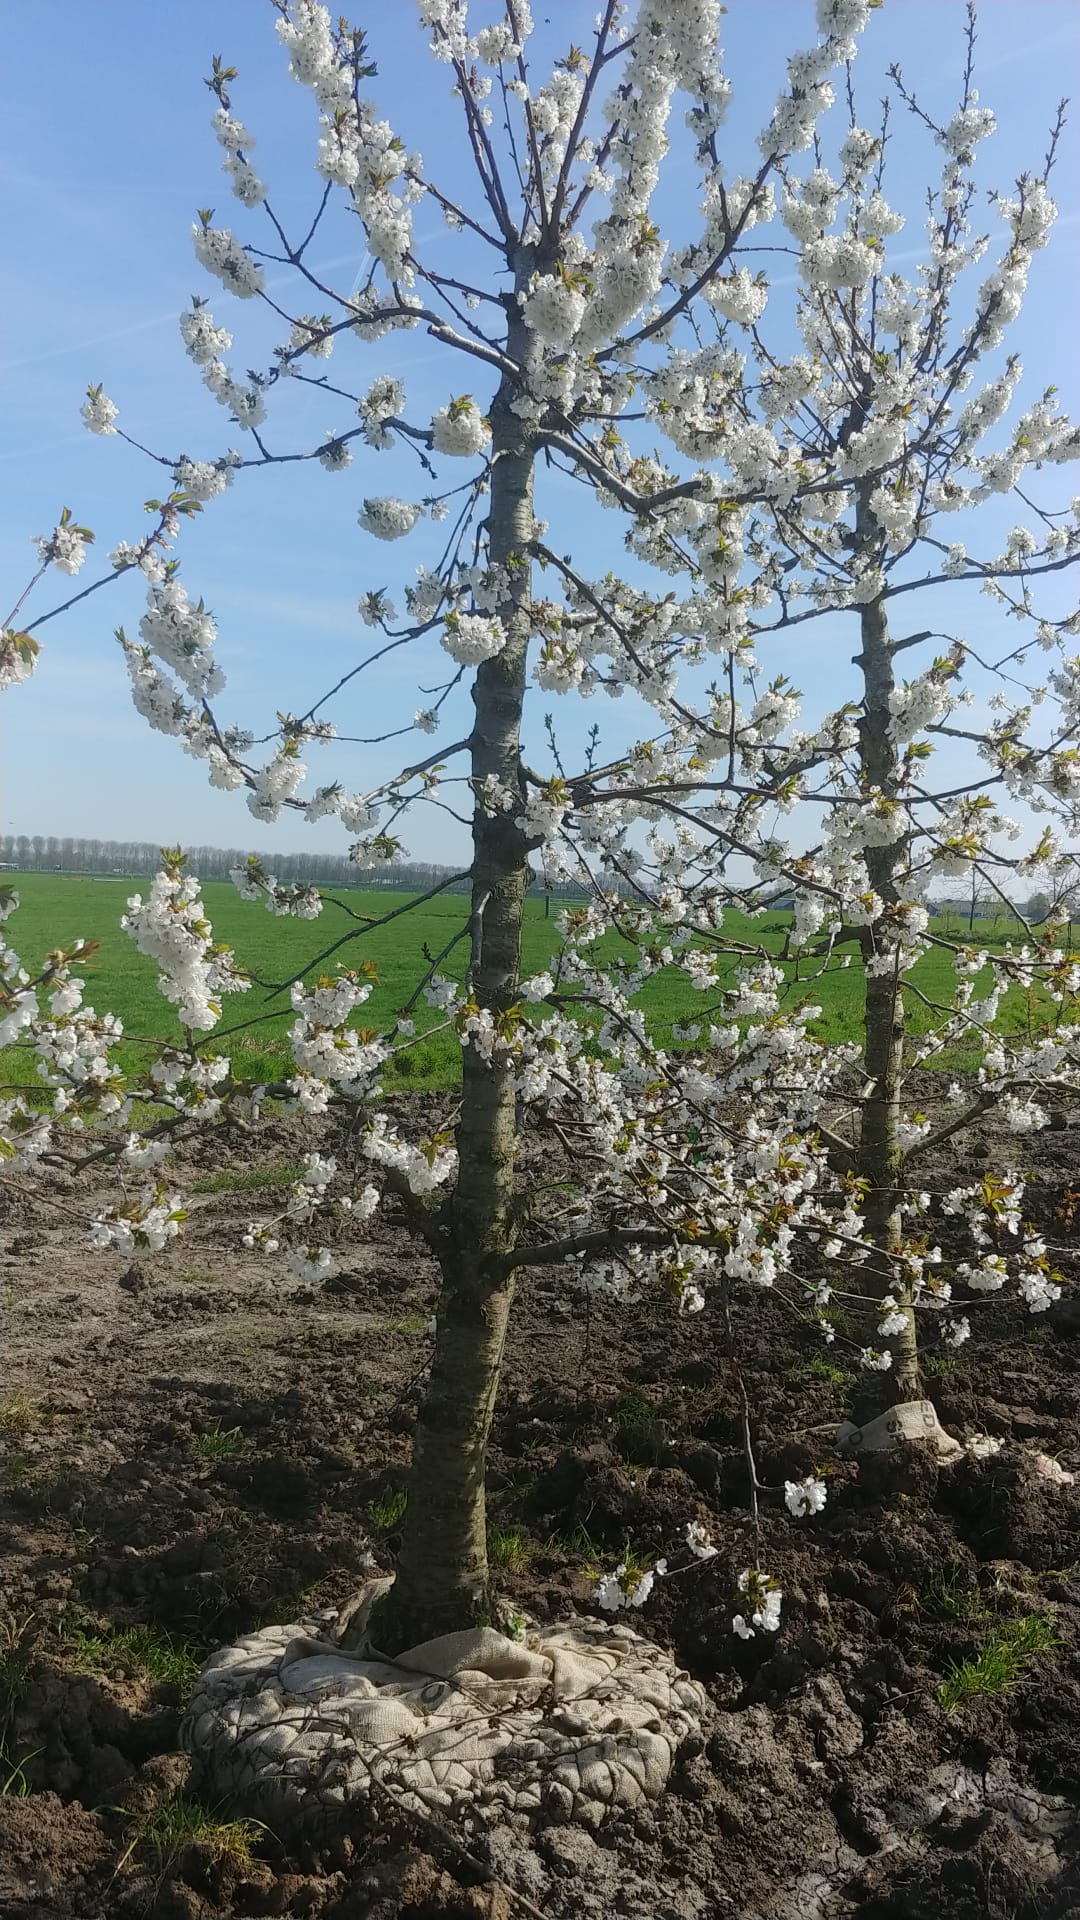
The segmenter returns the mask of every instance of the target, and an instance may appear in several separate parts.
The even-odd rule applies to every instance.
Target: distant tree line
[[[988,923],[995,928],[1003,928],[1018,919],[1018,912],[1022,912],[1028,923],[1035,926],[1051,921],[1056,925],[1064,921],[1066,911],[1074,921],[1077,913],[1076,896],[1055,899],[1045,891],[1034,892],[1019,907],[990,888],[978,886],[964,895],[957,895],[937,900],[933,904],[934,912],[945,921],[947,931],[954,927],[958,930],[963,926],[973,929],[977,922]]]
[[[20,871],[54,871],[128,877],[149,876],[161,865],[161,849],[157,843],[7,833],[0,837],[0,865]],[[346,855],[317,851],[260,855],[266,868],[283,881],[328,887],[385,888],[422,892],[439,884],[455,871],[452,867],[428,861],[396,861],[365,870],[354,865]],[[933,912],[951,923],[973,925],[979,920],[1001,927],[1016,916],[1016,908],[991,889],[979,886],[973,891],[932,901]],[[231,869],[245,864],[249,850],[196,846],[186,850],[191,869],[203,880],[228,880]],[[1034,893],[1022,907],[1029,922],[1039,924],[1051,913],[1052,901],[1046,893]],[[581,885],[564,881],[546,883],[543,874],[536,873],[533,886],[554,896],[581,896]],[[789,896],[771,900],[771,911],[791,911],[794,902]],[[464,876],[448,890],[467,891],[468,879]],[[622,880],[615,882],[616,890],[627,895],[632,891]]]
[[[157,842],[116,841],[90,838],[6,834],[0,837],[0,864],[21,871],[45,871],[131,877],[150,876],[161,865],[161,848]],[[359,868],[344,854],[314,852],[260,854],[264,866],[282,881],[330,887],[374,888],[382,887],[421,892],[435,886],[455,872],[453,867],[426,861],[398,860],[370,869]],[[185,849],[191,870],[203,880],[228,880],[231,869],[245,865],[250,850],[196,846]],[[547,893],[579,896],[581,886],[561,881],[547,885],[538,873],[534,883]],[[464,875],[451,890],[468,890],[468,878]]]

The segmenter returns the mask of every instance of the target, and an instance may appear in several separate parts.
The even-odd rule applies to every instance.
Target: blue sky
[[[301,231],[317,200],[314,101],[290,80],[265,0],[186,0],[183,8],[103,0],[10,0],[0,16],[0,156],[7,234],[2,362],[0,568],[5,614],[33,567],[32,535],[49,531],[64,503],[97,532],[97,552],[78,583],[93,577],[116,540],[139,536],[144,498],[167,487],[165,472],[117,441],[89,437],[77,417],[88,381],[102,382],[130,433],[161,452],[208,458],[241,441],[181,350],[176,318],[197,290],[235,335],[231,365],[261,366],[284,329],[274,317],[230,298],[196,266],[189,236],[195,208],[210,207],[243,238],[264,242],[263,217],[243,211],[226,187],[203,80],[215,52],[239,68],[233,108],[258,137],[255,159],[287,229]],[[366,492],[418,497],[430,487],[409,455],[360,452],[348,473],[330,476],[316,466],[248,474],[182,535],[183,577],[216,613],[227,684],[221,716],[265,730],[277,709],[303,709],[371,646],[355,610],[359,593],[384,584],[397,594],[434,550],[439,528],[386,548],[358,532],[355,514]],[[134,714],[113,627],[136,629],[142,600],[131,579],[42,630],[43,654],[35,680],[6,696],[0,716],[0,830],[280,848],[341,847],[340,825],[252,822],[242,796],[212,792],[201,768]],[[1039,161],[1058,95],[1075,91],[1080,54],[1080,12],[1070,0],[987,0],[980,12],[978,79],[1000,129],[983,150],[985,181],[1008,189],[1016,172]],[[465,182],[464,154],[447,69],[431,61],[410,0],[364,9],[380,74],[369,90],[436,179]],[[1024,357],[1026,398],[1054,379],[1074,412],[1078,401],[1075,340],[1078,138],[1070,127],[1052,187],[1062,212],[1056,243],[1036,262],[1028,310],[1008,343]],[[864,124],[874,125],[887,64],[896,59],[931,111],[948,117],[962,57],[962,0],[887,0],[865,33],[856,69]],[[811,0],[731,0],[726,25],[727,68],[736,89],[723,147],[732,173],[751,164],[753,137],[770,112],[786,53],[814,38]],[[420,422],[466,386],[486,400],[483,376],[416,333],[371,346],[348,344],[327,370],[358,390],[390,367],[407,381],[410,417]],[[397,655],[333,711],[341,732],[370,735],[407,720],[446,660],[434,646]],[[591,574],[619,561],[613,517],[582,510],[581,492],[544,477],[537,502],[557,544]],[[898,119],[889,197],[911,215],[889,258],[910,271],[920,246],[920,195],[939,158],[905,115]],[[789,640],[761,659],[814,691],[813,712],[844,697],[850,633]],[[290,393],[271,415],[270,444],[283,452],[355,423],[347,402]],[[400,747],[310,754],[313,776],[365,789],[400,763]],[[596,0],[533,0],[545,54],[588,39]],[[363,264],[356,222],[340,210],[325,225],[315,259],[344,291]],[[691,232],[697,187],[689,159],[676,151],[655,206],[676,239]],[[557,710],[571,757],[595,717],[613,747],[637,726],[634,714],[597,702]],[[418,857],[451,858],[461,837],[441,816],[429,816],[406,836]],[[460,243],[423,207],[415,220],[438,265],[452,272]],[[972,597],[918,620],[971,634],[991,615]],[[539,761],[539,719],[553,697],[535,694],[530,734]],[[47,584],[23,615],[31,618],[61,597]],[[279,293],[289,311],[311,310],[311,297],[290,300],[282,278]],[[1057,480],[1047,503],[1063,505],[1071,488]]]

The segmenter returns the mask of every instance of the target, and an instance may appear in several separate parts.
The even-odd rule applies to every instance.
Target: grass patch
[[[137,1848],[149,1857],[157,1871],[164,1875],[182,1854],[194,1846],[204,1850],[215,1864],[229,1863],[236,1867],[248,1867],[253,1863],[254,1849],[261,1837],[270,1831],[262,1823],[251,1819],[222,1820],[185,1794],[157,1809],[139,1826],[128,1852]]]
[[[372,1502],[369,1510],[374,1527],[380,1532],[390,1533],[400,1526],[407,1508],[407,1495],[404,1489],[392,1489],[380,1495]]]
[[[92,1631],[76,1626],[65,1631],[68,1648],[68,1665],[75,1671],[108,1675],[118,1670],[134,1674],[156,1685],[169,1685],[185,1690],[193,1685],[202,1663],[202,1655],[193,1643],[151,1626],[137,1624]]]
[[[667,1445],[667,1431],[656,1408],[640,1388],[632,1387],[622,1393],[613,1408],[611,1417],[617,1446],[631,1468],[658,1465]]]
[[[313,1582],[273,1592],[256,1610],[255,1625],[261,1627],[301,1621],[310,1611],[317,1584]]]
[[[31,1791],[30,1782],[25,1769],[42,1749],[23,1755],[22,1760],[15,1760],[0,1741],[0,1796],[28,1797]]]
[[[810,1309],[807,1316],[808,1324],[817,1330],[823,1339],[839,1335],[848,1340],[853,1340],[855,1336],[851,1316],[841,1307],[830,1301],[827,1305],[815,1306]],[[816,1263],[823,1268],[824,1263]]]
[[[983,1597],[978,1587],[961,1568],[945,1568],[931,1579],[921,1591],[919,1601],[921,1611],[936,1620],[973,1620],[985,1617],[987,1610]]]
[[[23,1477],[23,1483],[32,1500],[34,1510],[49,1513],[70,1512],[72,1485],[76,1477],[76,1471],[73,1465],[64,1463],[49,1471],[35,1471],[32,1465]]]
[[[839,1389],[848,1385],[852,1377],[848,1371],[822,1354],[815,1354],[808,1364],[807,1371],[810,1376],[823,1381]]]
[[[0,1434],[13,1435],[30,1432],[47,1418],[43,1401],[25,1393],[18,1393],[8,1396],[0,1402]]]
[[[611,1416],[613,1423],[617,1429],[636,1427],[655,1418],[655,1409],[646,1394],[639,1388],[631,1387],[624,1391],[614,1405]]]
[[[490,1533],[488,1541],[488,1558],[491,1565],[508,1572],[522,1572],[530,1565],[533,1555],[533,1544],[524,1530],[511,1528],[507,1529],[495,1529]]]
[[[938,1702],[948,1713],[966,1700],[984,1696],[1001,1696],[1012,1690],[1035,1657],[1061,1644],[1054,1634],[1052,1623],[1045,1614],[1032,1613],[1008,1624],[984,1644],[975,1658],[952,1664],[938,1690]]]
[[[830,1388],[839,1406],[845,1409],[849,1407],[853,1401],[857,1380],[855,1373],[829,1358],[826,1354],[818,1353],[811,1358],[806,1368],[806,1374],[810,1379],[822,1382]]]
[[[428,1331],[430,1323],[430,1316],[414,1315],[390,1319],[382,1323],[375,1331],[390,1335],[405,1335],[418,1336]]]
[[[3,1745],[11,1729],[15,1710],[28,1678],[32,1662],[34,1615],[0,1617],[0,1769],[3,1765]]]
[[[117,1056],[132,1072],[146,1064],[147,1043],[178,1035],[172,1010],[156,989],[156,966],[120,931],[120,920],[133,886],[146,893],[148,879],[31,873],[9,875],[22,899],[11,937],[24,965],[35,973],[47,951],[79,935],[98,944],[87,971],[88,1001],[123,1018],[126,1035]],[[304,921],[267,915],[256,903],[244,903],[229,883],[210,880],[202,892],[217,938],[233,946],[241,964],[268,980],[319,972],[310,967],[311,953],[336,932],[350,929],[340,910],[375,918],[408,901],[408,893],[378,889],[330,889],[326,897],[323,938]],[[385,1028],[416,987],[419,953],[441,951],[467,918],[467,900],[447,892],[371,932],[357,925],[357,939],[340,954],[345,965],[374,962],[379,982],[357,1018],[357,1024]],[[858,1037],[865,1007],[861,966],[835,971],[807,982],[794,961],[778,961],[787,981],[785,1004],[792,1007],[810,998],[821,1010],[810,1031],[829,1046]],[[294,1013],[276,1002],[256,1028],[228,1036],[231,1021],[245,1017],[236,1001],[227,1002],[220,1036],[209,1043],[211,1051],[227,1051],[240,1077],[272,1082],[293,1070],[287,1034]],[[420,1091],[460,1085],[461,1051],[456,1035],[420,1030],[416,1044],[394,1058],[394,1079]],[[700,1019],[702,1000],[680,968],[667,967],[650,979],[636,998],[652,1034],[662,1046],[672,1045],[672,1024]],[[912,968],[911,981],[927,999],[909,1001],[908,1022],[913,1038],[930,1030],[937,1020],[927,1002],[949,1002],[955,981],[949,953],[935,947]],[[556,919],[568,901],[553,901],[549,918],[542,895],[532,892],[525,902],[521,970],[528,975],[547,967],[558,942]],[[724,915],[724,935],[778,957],[790,927],[790,916],[776,912],[753,920],[733,909]],[[1005,1033],[1025,1032],[1057,1018],[1055,1009],[1013,986],[1003,996],[996,1027]],[[34,1089],[34,1100],[48,1100],[35,1074],[33,1049],[18,1045],[4,1051],[3,1079]],[[995,953],[1019,933],[1015,922],[977,920],[970,938]],[[974,1052],[955,1047],[933,1060],[933,1066],[953,1073],[973,1064]],[[461,981],[469,949],[466,941],[443,963],[447,975]],[[721,957],[718,986],[730,986],[743,958],[732,953]],[[955,917],[934,919],[934,930],[967,940],[969,928]],[[598,950],[607,957],[633,951],[619,936],[607,935]],[[232,1176],[222,1175],[220,1184],[196,1190],[229,1191]]]
[[[202,1459],[212,1461],[224,1458],[238,1457],[249,1451],[251,1443],[238,1426],[223,1430],[219,1420],[205,1433],[195,1436],[192,1443],[194,1452]]]
[[[547,1550],[580,1562],[585,1575],[592,1578],[599,1578],[606,1564],[615,1564],[611,1553],[603,1553],[583,1523],[578,1523],[574,1528],[565,1532],[558,1530],[552,1533],[544,1543]],[[616,1557],[624,1559],[628,1556],[623,1554]]]
[[[274,1165],[222,1172],[203,1176],[191,1183],[190,1190],[194,1195],[285,1187],[293,1184],[304,1170],[300,1163],[281,1163]]]

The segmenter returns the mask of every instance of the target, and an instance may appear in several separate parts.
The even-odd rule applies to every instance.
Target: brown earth
[[[854,1379],[844,1359],[767,1295],[743,1302],[733,1322],[765,1494],[755,1554],[735,1379],[717,1318],[673,1319],[666,1306],[588,1304],[560,1272],[533,1271],[521,1286],[497,1417],[490,1476],[492,1541],[505,1594],[538,1618],[591,1610],[594,1571],[632,1551],[681,1566],[685,1522],[702,1520],[721,1551],[664,1582],[634,1624],[663,1641],[710,1691],[716,1718],[700,1751],[686,1751],[664,1803],[590,1836],[568,1828],[468,1845],[382,1809],[326,1854],[289,1856],[272,1835],[201,1806],[176,1734],[192,1661],[252,1626],[340,1605],[356,1587],[366,1552],[391,1562],[410,1433],[429,1348],[435,1267],[392,1217],[319,1288],[299,1286],[238,1245],[242,1224],[273,1196],[225,1190],[198,1197],[182,1243],[138,1266],[88,1252],[72,1211],[86,1199],[58,1180],[33,1199],[13,1191],[4,1222],[0,1501],[0,1901],[1,1920],[260,1920],[264,1915],[423,1920],[446,1914],[511,1919],[513,1886],[552,1920],[831,1920],[1080,1920],[1080,1514],[1074,1485],[1047,1477],[1037,1453],[1080,1473],[1080,1295],[1033,1319],[1012,1302],[978,1303],[974,1339],[955,1355],[928,1344],[928,1387],[952,1432],[1000,1438],[1001,1453],[942,1470],[918,1453],[841,1463],[831,1442]],[[1006,1148],[983,1128],[920,1176],[933,1191],[969,1178],[990,1158],[1035,1169],[1028,1207],[1071,1283],[1080,1271],[1080,1133],[1069,1125]],[[1011,1684],[945,1708],[942,1679],[1034,1616],[1046,1624]],[[785,1589],[782,1631],[741,1643],[731,1632],[735,1573],[758,1557]],[[236,1177],[253,1165],[252,1144],[214,1137],[184,1174]],[[830,1484],[825,1513],[797,1523],[783,1509],[782,1482],[815,1470]],[[261,1160],[294,1161],[301,1139],[293,1122],[269,1120],[259,1144]]]

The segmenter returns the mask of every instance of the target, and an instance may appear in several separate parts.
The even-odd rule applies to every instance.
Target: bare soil
[[[1080,1920],[1080,1514],[1076,1486],[1039,1471],[1038,1452],[1080,1474],[1080,1289],[1036,1319],[1011,1302],[979,1303],[975,1339],[955,1355],[929,1346],[928,1387],[951,1431],[999,1438],[1002,1452],[943,1470],[920,1452],[840,1462],[831,1441],[853,1382],[839,1346],[824,1356],[819,1337],[767,1295],[743,1302],[733,1324],[762,1480],[760,1560],[785,1589],[782,1631],[741,1643],[730,1630],[735,1576],[755,1555],[735,1374],[716,1318],[673,1319],[664,1304],[602,1308],[569,1290],[565,1271],[529,1273],[516,1308],[491,1457],[491,1530],[504,1593],[535,1617],[591,1612],[594,1572],[632,1551],[678,1559],[686,1521],[703,1521],[720,1554],[660,1584],[636,1626],[663,1641],[709,1690],[716,1718],[700,1751],[686,1751],[665,1802],[591,1837],[566,1828],[469,1846],[382,1808],[329,1851],[297,1858],[261,1829],[238,1835],[227,1809],[203,1809],[177,1734],[189,1674],[167,1657],[201,1659],[238,1632],[344,1603],[369,1552],[391,1564],[412,1424],[428,1356],[435,1267],[391,1216],[327,1284],[301,1287],[237,1244],[267,1195],[226,1190],[201,1196],[178,1248],[142,1265],[87,1253],[70,1190],[57,1180],[34,1199],[12,1192],[3,1223],[3,1383],[0,1396],[0,1907],[1,1920],[260,1920],[264,1915],[423,1920],[455,1914],[511,1920],[513,1885],[553,1920],[830,1920]],[[1080,1271],[1080,1130],[1068,1125],[1007,1149],[988,1128],[955,1142],[924,1182],[940,1190],[986,1164],[1029,1163],[1029,1209],[1073,1286]],[[1035,1615],[1046,1639],[1005,1688],[942,1705],[942,1680]],[[783,1509],[783,1480],[824,1474],[831,1495],[823,1515],[798,1524]],[[202,1143],[193,1174],[240,1175],[253,1164],[252,1144],[220,1137]],[[267,1121],[259,1160],[298,1157],[295,1123]]]

